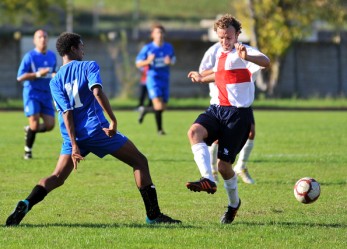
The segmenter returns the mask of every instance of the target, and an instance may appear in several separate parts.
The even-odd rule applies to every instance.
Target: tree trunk
[[[271,64],[269,74],[269,81],[267,89],[267,93],[269,96],[273,96],[275,91],[275,89],[278,83],[280,68],[280,60],[281,59],[277,58],[273,61],[271,61]]]

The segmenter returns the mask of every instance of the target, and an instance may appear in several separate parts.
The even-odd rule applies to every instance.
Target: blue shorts
[[[162,98],[164,103],[168,103],[169,97],[169,88],[168,84],[166,85],[149,84],[145,85],[147,86],[148,94],[150,99],[158,98]]]
[[[24,113],[26,117],[32,116],[39,113],[49,115],[54,117],[55,115],[55,111],[52,98],[50,94],[47,94],[47,97],[38,97],[40,96],[34,97],[30,97],[28,93],[24,87],[23,93],[23,97]]]
[[[119,132],[112,137],[108,137],[102,129],[99,133],[87,139],[81,141],[77,141],[81,154],[84,157],[90,153],[94,154],[100,158],[102,158],[106,155],[113,153],[122,147],[128,140],[128,138]],[[63,155],[71,155],[72,151],[72,146],[70,140],[64,140],[62,146],[60,154]]]
[[[194,123],[197,123],[203,126],[208,131],[208,136],[205,140],[207,145],[211,145],[214,141],[218,140],[218,158],[227,162],[234,163],[236,156],[241,150],[248,138],[251,126],[253,114],[252,108],[238,108],[231,106],[221,106],[211,105],[204,113],[200,114]]]

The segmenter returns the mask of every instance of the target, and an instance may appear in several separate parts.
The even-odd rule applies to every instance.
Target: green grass
[[[259,98],[254,101],[253,106],[256,109],[297,109],[301,110],[308,109],[336,109],[347,110],[347,98],[327,98],[297,99],[293,98],[289,99],[269,99]],[[208,106],[210,99],[206,97],[207,98],[170,98],[168,106],[169,109],[194,109],[198,108],[200,109],[204,109]],[[134,109],[138,103],[137,99],[112,98],[110,102],[113,108],[117,110],[122,109]],[[23,106],[21,99],[4,99],[0,101],[0,109],[5,110],[22,110]]]
[[[164,127],[169,135],[161,137],[156,135],[153,115],[149,114],[142,125],[137,124],[137,113],[132,111],[115,111],[120,130],[128,136],[149,159],[152,177],[157,187],[159,202],[164,213],[183,221],[183,225],[163,226],[147,226],[144,222],[144,206],[134,183],[131,169],[110,156],[101,160],[90,154],[63,186],[51,193],[26,216],[20,226],[9,228],[0,225],[0,248],[176,248],[347,248],[347,218],[347,159],[346,112],[298,111],[255,111],[256,125],[256,134],[255,146],[248,165],[250,172],[257,182],[254,186],[239,182],[239,193],[242,200],[242,205],[233,225],[220,225],[219,220],[227,204],[226,195],[221,182],[215,195],[187,191],[185,181],[198,179],[199,175],[186,135],[187,130],[200,111],[169,111],[164,113]],[[59,153],[61,141],[58,128],[51,132],[38,135],[34,150],[34,160],[23,161],[23,125],[27,123],[22,112],[0,112],[0,155],[1,189],[0,222],[4,223],[18,200],[25,198],[39,179],[50,174],[53,170]],[[296,202],[293,193],[293,185],[300,177],[312,176],[321,183],[321,196],[314,204],[306,205]]]

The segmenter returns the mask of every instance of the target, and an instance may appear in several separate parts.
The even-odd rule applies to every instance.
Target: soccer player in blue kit
[[[18,70],[17,77],[17,81],[23,82],[23,96],[24,114],[28,117],[29,125],[25,127],[26,136],[25,136],[24,159],[32,159],[32,149],[35,139],[37,133],[49,131],[53,129],[55,124],[55,113],[53,105],[52,98],[49,86],[49,82],[56,71],[57,58],[54,52],[47,49],[48,37],[47,32],[40,29],[35,32],[33,40],[35,48],[24,55]],[[42,117],[43,123],[39,122]]]
[[[13,213],[7,218],[6,226],[18,225],[31,208],[36,204],[43,200],[48,193],[62,185],[81,160],[91,152],[101,158],[109,154],[132,167],[136,184],[140,192],[145,205],[147,215],[146,224],[167,223],[182,223],[161,213],[158,203],[156,189],[152,182],[147,159],[128,138],[119,132],[117,128],[117,120],[111,109],[108,99],[102,89],[102,84],[99,65],[94,61],[82,61],[84,54],[84,46],[80,36],[74,33],[62,33],[59,37],[56,44],[57,50],[63,59],[63,65],[50,83],[52,95],[59,113],[59,122],[63,142],[59,158],[54,172],[49,176],[40,180],[26,199],[19,201]],[[108,115],[109,121],[104,117],[104,112]]]
[[[170,66],[175,64],[176,58],[173,46],[164,40],[165,30],[163,26],[158,24],[152,26],[151,36],[153,41],[144,46],[136,57],[136,65],[139,69],[145,66],[149,66],[147,73],[147,79],[146,84],[148,91],[149,97],[152,101],[154,111],[158,134],[162,136],[166,134],[162,126],[162,114],[165,109],[169,99],[169,90]],[[143,112],[140,117],[141,123],[146,112]]]

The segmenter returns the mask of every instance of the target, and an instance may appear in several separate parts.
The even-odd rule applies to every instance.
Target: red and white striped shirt
[[[218,95],[212,96],[211,100],[211,104],[223,106],[250,107],[253,102],[255,89],[254,82],[262,67],[254,63],[241,59],[238,55],[236,48],[228,52],[224,52],[221,47],[217,52],[216,57],[216,62],[213,69],[215,73],[215,80],[218,90]],[[245,45],[248,55],[263,55],[260,51],[250,46]]]

